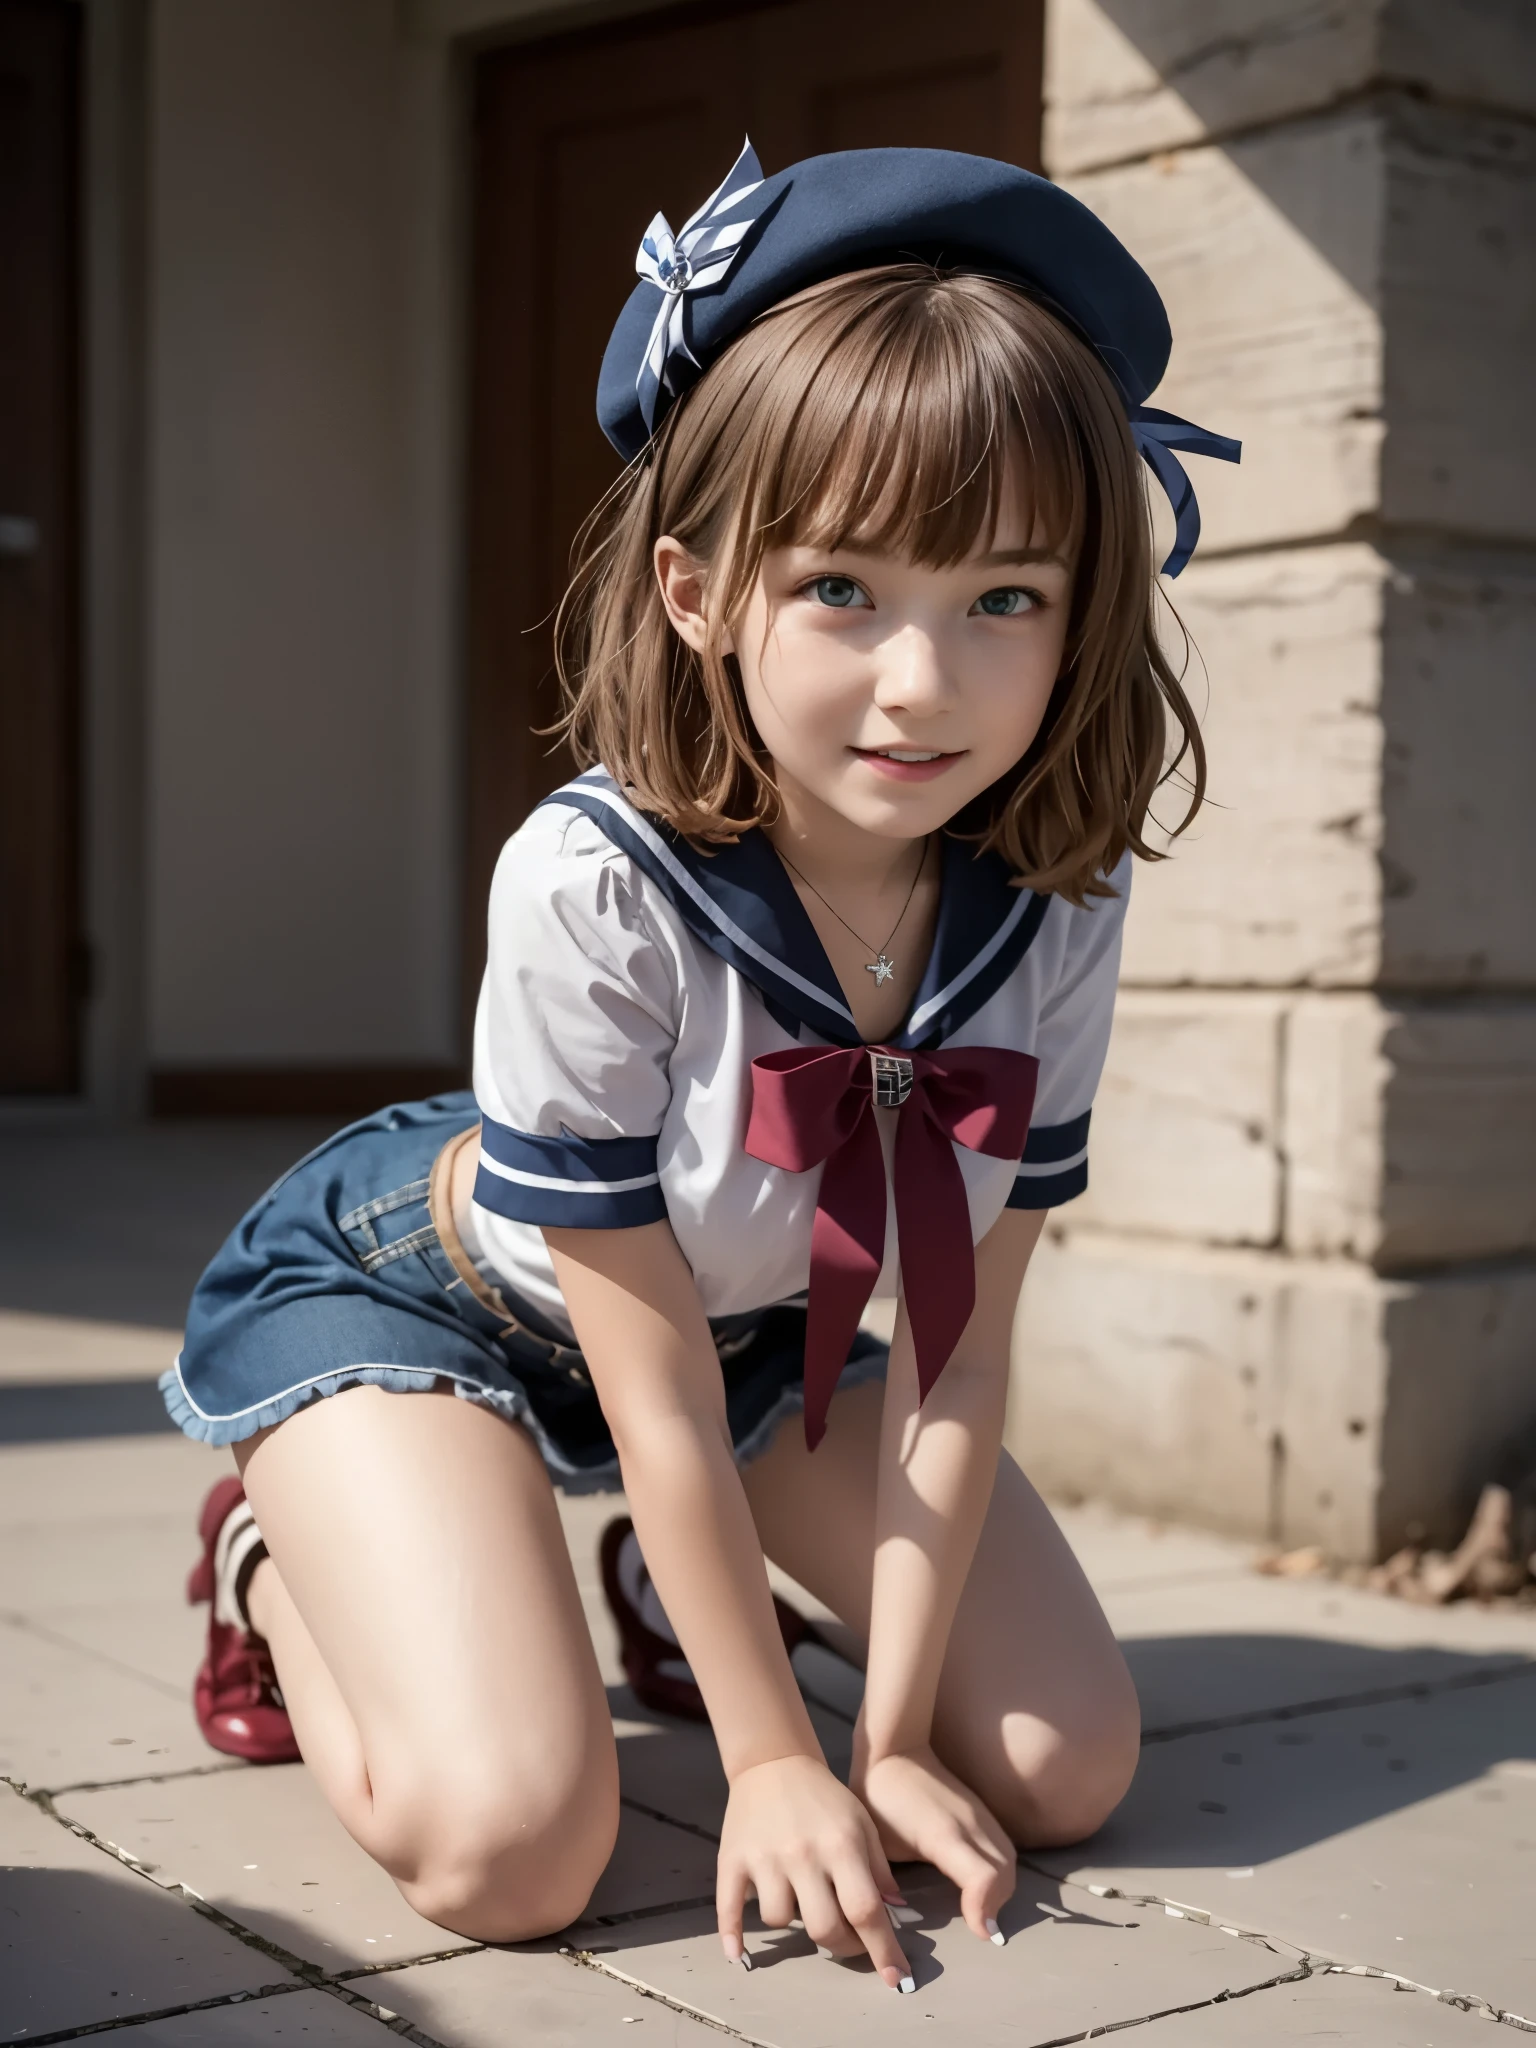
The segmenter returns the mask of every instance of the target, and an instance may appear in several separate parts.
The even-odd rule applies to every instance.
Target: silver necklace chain
[[[781,861],[865,949],[876,952],[877,957],[866,964],[865,971],[874,975],[877,986],[882,986],[894,976],[896,964],[886,951],[904,921],[927,863],[929,842],[925,842],[920,860],[901,911],[884,944],[877,949],[843,917],[823,894],[781,849],[775,848]]]

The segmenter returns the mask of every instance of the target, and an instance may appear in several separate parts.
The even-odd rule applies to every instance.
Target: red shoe
[[[634,1590],[625,1585],[619,1557],[633,1526],[629,1518],[617,1518],[605,1528],[600,1541],[599,1561],[605,1597],[619,1631],[621,1662],[630,1688],[641,1703],[652,1710],[707,1723],[709,1717],[701,1693],[677,1642],[656,1633],[643,1618],[636,1601],[650,1581],[641,1559],[639,1580]],[[803,1642],[817,1640],[816,1631],[806,1619],[775,1594],[774,1607],[786,1651],[791,1654]]]
[[[203,1737],[215,1749],[253,1763],[299,1762],[300,1753],[278,1684],[268,1645],[260,1635],[211,1616],[207,1651],[194,1682],[194,1709]],[[246,1498],[239,1478],[232,1476],[217,1482],[205,1501],[198,1525],[204,1553],[188,1579],[187,1596],[190,1604],[215,1601],[215,1547],[226,1519]]]

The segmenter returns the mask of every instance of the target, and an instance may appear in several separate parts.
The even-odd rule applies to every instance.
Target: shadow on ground
[[[175,1432],[155,1380],[71,1381],[55,1385],[0,1386],[0,1444],[36,1444]]]
[[[289,1975],[276,1961],[241,1946],[192,1911],[188,1905],[148,1882],[76,1870],[0,1866],[0,2039],[26,2040],[66,2029],[93,2027],[185,2005],[228,1991],[283,1984]]]
[[[114,1125],[94,1122],[0,1126],[0,1308],[180,1329],[189,1295],[202,1269],[247,1208],[291,1165],[331,1132],[330,1122],[248,1119]]]

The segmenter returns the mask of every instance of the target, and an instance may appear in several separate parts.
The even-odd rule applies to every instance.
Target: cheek
[[[816,632],[798,635],[781,627],[751,659],[742,658],[743,687],[748,707],[762,739],[776,755],[814,750],[830,738],[840,738],[850,716],[851,679],[835,648]]]
[[[1024,661],[1013,660],[988,677],[987,686],[973,698],[974,711],[995,755],[1018,759],[1029,749],[1044,719],[1059,670],[1061,646],[1054,644],[1034,647]]]

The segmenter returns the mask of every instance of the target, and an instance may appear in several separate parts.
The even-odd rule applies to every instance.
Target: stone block
[[[1513,2037],[1528,2031],[1536,2004],[1536,1955],[1529,1940],[1529,1842],[1536,1809],[1530,1741],[1536,1676],[1525,1662],[1494,1681],[1466,1664],[1439,1695],[1391,1698],[1396,1660],[1382,1657],[1376,1684],[1388,1697],[1360,1699],[1294,1722],[1213,1729],[1147,1748],[1130,1796],[1090,1844],[1031,1855],[1032,1862],[1076,1883],[1175,1902],[1192,1917],[1261,1930],[1279,1947],[1379,1974],[1360,1978],[1390,2003],[1376,2024],[1321,2010],[1291,2025],[1274,2008],[1266,2025],[1259,2005],[1276,1991],[1146,2027],[1154,2048],[1246,2048],[1332,2040],[1342,2048],[1471,2048],[1485,2022],[1503,2016]],[[1410,1998],[1390,1988],[1393,1974],[1421,1988]]]
[[[1127,989],[1120,998],[1105,1070],[1095,1105],[1089,1191],[1071,1210],[1072,1224],[1179,1235],[1219,1243],[1268,1245],[1279,1237],[1282,1189],[1279,1119],[1284,999],[1260,994],[1215,994]]]
[[[1509,1439],[1536,1419],[1536,1267],[1410,1280],[1382,1278],[1359,1264],[1172,1244],[1108,1233],[1060,1229],[1041,1243],[1027,1280],[1016,1337],[1009,1447],[1045,1490],[1098,1496],[1131,1510],[1287,1545],[1316,1542],[1345,1558],[1365,1558],[1396,1546],[1412,1525],[1439,1542],[1453,1542]]]
[[[1353,1255],[1390,1270],[1536,1252],[1536,1004],[1517,1002],[1409,1004],[1339,993],[1299,998],[1290,1018],[1286,1048],[1284,1151],[1287,1167],[1285,1244],[1302,1255]]]
[[[1387,191],[1382,118],[1362,105],[1235,140],[1073,176],[1063,181],[1127,244],[1161,289],[1171,320],[1175,347],[1156,402],[1245,442],[1241,466],[1193,460],[1208,550],[1244,548],[1340,533],[1378,507],[1383,378],[1379,291]]]
[[[1536,930],[1528,879],[1536,870],[1536,805],[1531,802],[1530,765],[1536,758],[1536,562],[1510,554],[1487,558],[1449,551],[1395,555],[1384,595],[1382,713],[1386,734],[1383,768],[1382,977],[1403,989],[1536,989]]]
[[[1536,112],[1536,67],[1531,58],[1532,17],[1526,0],[1469,0],[1449,10],[1441,0],[1341,0],[1301,7],[1278,0],[1050,0],[1047,13],[1045,159],[1054,176],[1178,148],[1320,110],[1379,83],[1425,88],[1464,105]]]
[[[1381,1369],[1372,1284],[1358,1268],[1313,1266],[1304,1278],[1327,1293],[1337,1331],[1330,1349],[1334,1376],[1294,1448],[1287,1437],[1286,1350],[1299,1273],[1295,1263],[1262,1253],[1215,1250],[1073,1229],[1049,1236],[1037,1250],[1024,1291],[1016,1344],[1009,1446],[1038,1486],[1103,1498],[1130,1510],[1264,1540],[1324,1540],[1345,1554],[1364,1554],[1374,1541],[1374,1435],[1380,1400]],[[1307,1462],[1329,1474],[1316,1485]]]
[[[1380,303],[1386,332],[1384,410],[1388,428],[1381,461],[1382,515],[1392,523],[1496,540],[1536,540],[1536,413],[1519,397],[1528,387],[1536,320],[1536,131],[1529,122],[1403,100],[1393,102],[1383,126],[1388,201],[1382,241]],[[1536,17],[1529,15],[1526,73],[1536,80]]]
[[[1536,1266],[1528,1263],[1440,1276],[1388,1289],[1384,1298],[1384,1338],[1388,1363],[1380,1446],[1379,1539],[1384,1551],[1420,1534],[1443,1546],[1461,1535],[1480,1486],[1490,1478],[1522,1476],[1536,1464]]]
[[[1379,44],[1379,0],[1344,0],[1344,4],[1299,8],[1280,0],[1108,0],[1050,0],[1047,14],[1044,157],[1053,176],[1183,147],[1320,108],[1364,86],[1375,73]]]
[[[1450,9],[1440,0],[1388,0],[1382,17],[1381,67],[1390,80],[1429,88],[1449,102],[1536,115],[1536,63],[1533,59],[1536,19],[1527,0],[1460,0]]]
[[[1369,983],[1378,973],[1380,921],[1379,816],[1382,739],[1378,712],[1382,565],[1370,547],[1348,544],[1234,560],[1196,560],[1174,588],[1178,609],[1197,650],[1185,684],[1201,717],[1210,757],[1209,803],[1163,865],[1138,867],[1127,923],[1123,978],[1129,984],[1271,985]],[[1178,792],[1169,789],[1154,806],[1163,819],[1178,816]]]

